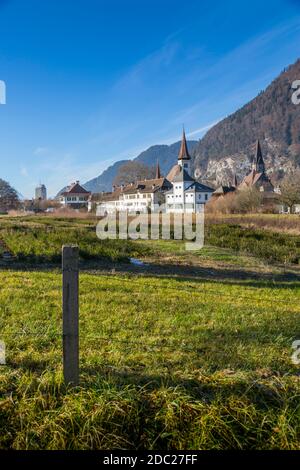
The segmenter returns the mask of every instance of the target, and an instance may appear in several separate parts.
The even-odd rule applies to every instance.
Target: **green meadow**
[[[0,449],[296,449],[300,449],[300,407],[299,366],[292,363],[292,342],[300,337],[299,319],[300,277],[297,265],[269,264],[266,260],[247,254],[245,250],[230,246],[221,247],[211,244],[196,253],[186,252],[179,241],[146,241],[103,244],[101,250],[91,243],[93,221],[58,221],[33,219],[28,220],[4,220],[0,232],[17,259],[0,267],[0,339],[6,343],[6,365],[0,366]],[[61,273],[57,265],[45,266],[43,262],[56,262],[55,250],[64,240],[79,242],[82,256],[82,271],[80,275],[80,386],[72,389],[64,386],[62,375]],[[55,228],[56,238],[50,250],[45,241],[45,225]],[[131,268],[125,258],[134,254],[145,261],[145,268]],[[45,258],[35,258],[48,250],[50,254]]]

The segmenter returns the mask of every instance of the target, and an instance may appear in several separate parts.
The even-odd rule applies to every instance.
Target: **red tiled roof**
[[[175,176],[180,173],[181,169],[181,166],[177,164],[173,166],[169,172],[166,178],[170,181],[172,182]]]

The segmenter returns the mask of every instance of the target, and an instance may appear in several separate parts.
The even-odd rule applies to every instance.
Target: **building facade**
[[[104,193],[96,195],[92,195],[89,199],[89,211],[93,210],[94,206],[97,206],[97,215],[103,215],[112,213],[116,211],[124,211],[146,213],[150,211],[156,211],[164,202],[164,192],[171,188],[171,184],[163,177],[153,179],[138,181],[136,184],[124,185],[113,189],[112,193]]]
[[[166,213],[198,213],[203,211],[204,206],[210,199],[214,191],[214,189],[198,182],[192,177],[192,164],[190,155],[188,149],[184,129],[178,158],[178,162],[170,171],[167,178],[172,184],[172,189],[165,193]]]
[[[74,209],[79,209],[88,208],[89,198],[91,195],[91,193],[87,191],[80,185],[79,181],[75,181],[77,182],[71,184],[64,192],[60,194],[59,199],[62,206]]]

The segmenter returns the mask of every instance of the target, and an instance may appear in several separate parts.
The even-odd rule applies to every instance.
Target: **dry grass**
[[[286,233],[293,235],[300,235],[300,215],[292,214],[294,215],[284,214],[250,214],[246,215],[234,214],[226,215],[222,214],[218,215],[206,214],[205,219],[206,223],[211,224],[221,224],[225,223],[236,224],[249,228],[263,229],[275,232]]]

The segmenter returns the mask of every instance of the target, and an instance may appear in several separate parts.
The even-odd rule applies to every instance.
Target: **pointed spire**
[[[155,178],[157,179],[161,178],[161,175],[159,163],[158,158],[157,161],[156,170],[156,174]]]
[[[191,158],[188,151],[187,145],[185,131],[183,126],[183,133],[182,138],[181,145],[178,157],[178,160],[188,160]]]
[[[260,144],[259,140],[257,140],[256,145],[255,155],[252,166],[255,171],[259,173],[264,173],[265,171],[265,167]]]

